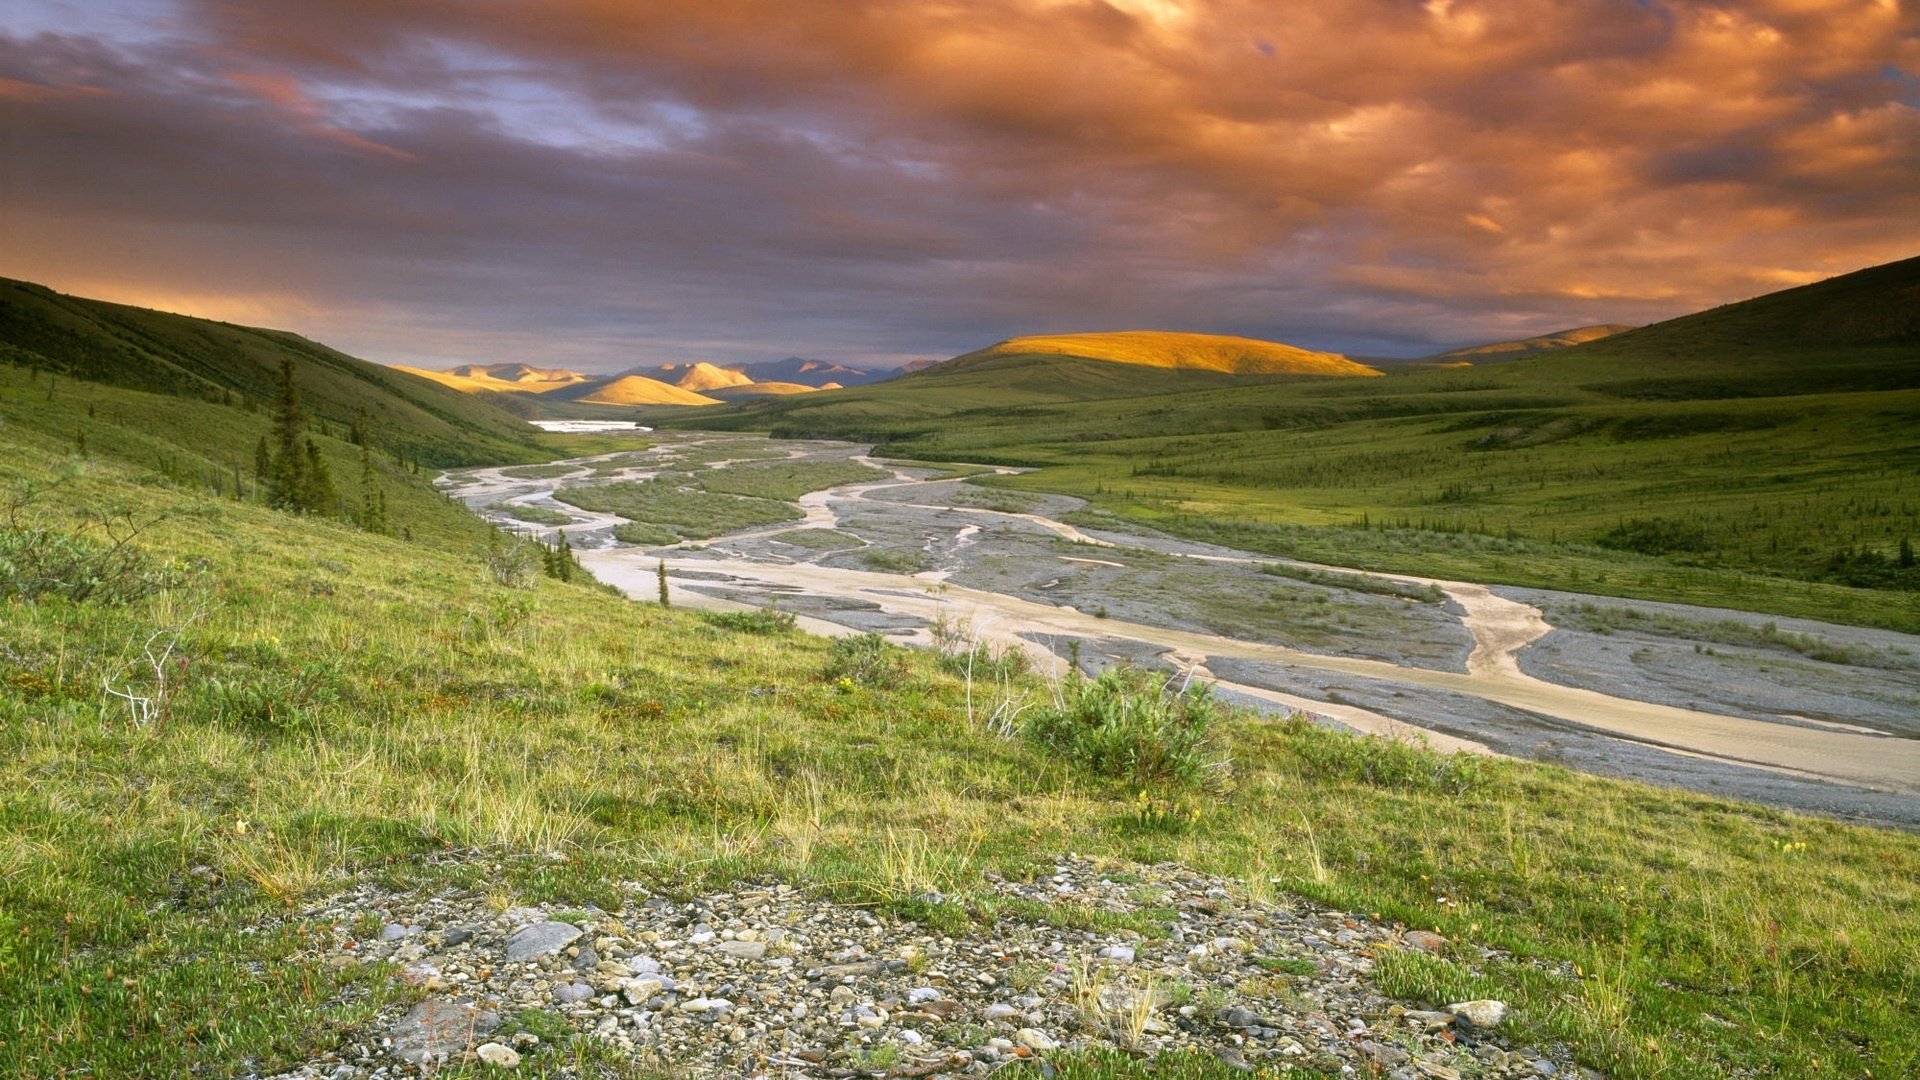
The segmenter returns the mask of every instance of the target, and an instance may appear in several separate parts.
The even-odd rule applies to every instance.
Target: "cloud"
[[[0,272],[137,294],[305,300],[287,319],[320,338],[385,359],[562,361],[609,368],[644,359],[756,359],[795,351],[864,358],[954,353],[1017,332],[1152,326],[1248,333],[1355,351],[1398,351],[1594,321],[1645,321],[1910,254],[1920,245],[1920,118],[1914,6],[1859,0],[1767,0],[1737,7],[1609,0],[1348,0],[1285,6],[1253,0],[868,0],[831,5],[709,0],[696,4],[565,0],[181,0],[168,36],[116,42],[99,33],[0,40],[8,244]]]

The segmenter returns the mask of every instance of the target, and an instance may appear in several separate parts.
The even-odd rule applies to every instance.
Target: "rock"
[[[545,921],[532,924],[515,933],[508,939],[506,949],[506,961],[512,963],[531,961],[550,954],[562,948],[581,936],[581,929],[568,923],[553,921]]]
[[[1428,1031],[1439,1030],[1452,1025],[1456,1018],[1454,1013],[1441,1011],[1409,1011],[1403,1015],[1408,1020],[1415,1022]]]
[[[1405,933],[1402,939],[1407,948],[1428,953],[1438,953],[1443,951],[1448,943],[1446,938],[1436,933],[1422,930],[1412,930]]]
[[[943,996],[940,990],[930,987],[918,987],[909,990],[907,996],[907,1003],[917,1005],[938,1000]]]
[[[1035,1051],[1046,1051],[1056,1049],[1058,1044],[1048,1034],[1033,1028],[1022,1028],[1015,1033],[1012,1040],[1014,1044]]]
[[[732,1008],[732,1002],[723,998],[704,998],[694,998],[679,1005],[681,1012],[696,1014],[714,1014],[723,1013]]]
[[[593,971],[601,961],[597,952],[591,944],[581,947],[573,960],[573,966],[576,970],[585,971]]]
[[[402,1060],[417,1065],[440,1061],[467,1048],[475,1037],[491,1033],[499,1025],[498,1015],[473,1003],[445,998],[429,998],[413,1007],[391,1028],[392,1052]]]
[[[1260,1016],[1251,1010],[1243,1007],[1232,1007],[1223,1011],[1219,1018],[1221,1023],[1229,1027],[1240,1029],[1250,1028],[1260,1026]]]
[[[1014,1007],[1005,1003],[995,1003],[988,1006],[983,1013],[983,1018],[988,1021],[995,1021],[1008,1020],[1020,1015],[1020,1011]]]
[[[1465,1025],[1477,1029],[1489,1030],[1498,1027],[1508,1013],[1508,1005],[1502,1001],[1487,999],[1449,1004],[1446,1009]]]
[[[619,992],[629,1005],[643,1005],[661,992],[663,988],[661,981],[654,978],[634,978],[620,981]]]
[[[480,1060],[491,1066],[502,1069],[514,1069],[520,1064],[520,1054],[507,1046],[494,1042],[481,1044],[475,1051]]]
[[[1361,1040],[1359,1046],[1366,1054],[1381,1066],[1389,1069],[1407,1063],[1412,1056],[1398,1047],[1379,1043],[1372,1040]]]
[[[725,955],[748,960],[759,960],[766,954],[768,947],[767,942],[752,940],[735,940],[722,942],[714,947],[715,951]]]
[[[379,933],[379,941],[392,941],[408,936],[417,931],[417,927],[411,927],[395,923],[388,923],[383,926]]]
[[[1135,950],[1132,946],[1124,945],[1113,945],[1101,950],[1098,955],[1104,958],[1118,962],[1127,963],[1133,962],[1135,958]]]
[[[593,995],[593,988],[585,982],[569,982],[556,987],[553,993],[555,1000],[564,1003],[576,1003],[585,1000]]]
[[[1216,1059],[1223,1065],[1234,1070],[1250,1072],[1254,1070],[1254,1066],[1246,1060],[1244,1056],[1238,1049],[1231,1047],[1218,1047],[1214,1052]]]
[[[461,927],[451,927],[444,931],[442,935],[443,945],[450,948],[464,944],[472,939],[474,935],[471,930]]]
[[[895,968],[896,962],[880,959],[858,961],[834,964],[809,971],[808,977],[817,981],[835,980],[852,977],[882,974]],[[905,964],[899,962],[898,967],[904,968]]]

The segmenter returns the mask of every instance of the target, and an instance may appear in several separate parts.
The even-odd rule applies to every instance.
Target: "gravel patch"
[[[276,1076],[275,1080],[421,1076],[446,1065],[484,1061],[497,1071],[541,1061],[565,1071],[579,1040],[592,1040],[607,1057],[670,1067],[688,1076],[985,1076],[1022,1061],[1040,1067],[1053,1055],[1104,1046],[1136,1053],[1205,1052],[1237,1066],[1279,1066],[1400,1080],[1597,1075],[1573,1065],[1565,1047],[1518,1045],[1505,1034],[1513,1022],[1505,1002],[1416,1003],[1391,1000],[1373,982],[1379,958],[1396,949],[1440,952],[1471,967],[1508,956],[1287,896],[1255,903],[1231,882],[1174,865],[1122,865],[1065,857],[1036,880],[986,879],[1001,916],[959,935],[822,898],[780,881],[751,882],[689,898],[669,898],[628,882],[621,911],[530,906],[498,911],[475,892],[402,893],[364,885],[300,915],[335,928],[316,959],[384,961],[422,997],[347,1038],[336,1051]],[[351,931],[371,924],[417,927],[396,938]]]

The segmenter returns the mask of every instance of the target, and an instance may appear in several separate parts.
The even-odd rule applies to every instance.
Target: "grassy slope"
[[[364,409],[374,427],[385,431],[392,446],[427,464],[446,465],[525,458],[535,444],[525,425],[480,396],[469,395],[406,372],[350,357],[291,333],[240,326],[63,295],[35,285],[0,278],[0,359],[64,372],[81,379],[209,400],[271,402],[282,357],[294,359],[297,384],[309,413],[343,429]]]
[[[1233,336],[1155,331],[1125,331],[1019,337],[948,362],[961,366],[976,358],[1004,356],[1070,356],[1138,366],[1200,370],[1246,375],[1376,376],[1380,373],[1337,354],[1313,351],[1282,343]]]
[[[982,869],[1043,874],[1053,851],[1180,861],[1242,878],[1256,894],[1280,887],[1579,968],[1577,980],[1495,965],[1479,980],[1458,959],[1387,955],[1380,976],[1391,990],[1431,1004],[1491,993],[1517,1003],[1520,1038],[1574,1038],[1586,1060],[1629,1076],[1906,1074],[1920,1063],[1920,943],[1909,921],[1920,894],[1920,840],[1513,762],[1446,767],[1416,751],[1266,720],[1229,719],[1235,782],[1208,795],[1156,791],[1156,812],[1142,817],[1136,790],[968,721],[962,684],[923,654],[884,686],[844,686],[826,675],[825,641],[728,633],[693,616],[541,579],[527,590],[495,585],[477,565],[482,536],[454,506],[417,484],[392,495],[417,544],[219,498],[148,463],[154,452],[197,460],[174,435],[254,418],[239,410],[68,384],[47,402],[44,383],[0,367],[0,488],[56,476],[83,431],[93,460],[31,516],[53,526],[114,504],[153,524],[138,541],[189,579],[124,606],[7,603],[0,688],[0,1074],[162,1076],[272,1068],[326,1049],[400,990],[378,973],[302,960],[301,898],[345,889],[350,875],[430,888],[454,884],[514,899],[614,904],[612,883],[634,877],[662,885],[772,873],[943,926],[1002,917],[972,890]],[[191,616],[165,724],[139,731],[101,687],[150,634]],[[955,899],[934,909],[907,899],[933,885]],[[919,880],[889,836],[920,850]]]
[[[1019,381],[1027,371],[1016,363],[1000,400],[992,369],[970,371],[955,395],[929,373],[862,391],[659,421],[665,424],[878,439],[903,456],[1041,466],[1043,472],[1004,483],[1082,495],[1118,517],[1260,550],[1385,569],[1728,606],[1920,631],[1920,592],[1848,587],[1863,578],[1833,560],[1851,548],[1891,558],[1904,538],[1920,539],[1914,463],[1920,456],[1920,300],[1920,260],[1913,260],[1491,368],[1419,371],[1384,379],[1323,380],[1183,390],[1149,380],[1134,394],[1113,383],[1076,401],[1071,384],[1050,400]],[[1635,544],[1642,551],[1603,549],[1599,542]]]

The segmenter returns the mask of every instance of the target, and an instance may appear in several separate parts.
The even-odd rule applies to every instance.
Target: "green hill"
[[[289,332],[242,326],[65,295],[34,284],[0,278],[0,359],[97,383],[244,406],[270,401],[282,358],[294,360],[298,390],[309,413],[342,431],[364,412],[371,426],[382,433],[382,444],[424,464],[449,465],[526,459],[539,445],[529,426],[480,395],[464,394],[421,377],[349,356]]]
[[[1920,570],[1900,564],[1903,541],[1920,544],[1920,501],[1913,498],[1913,462],[1920,459],[1920,340],[1915,339],[1917,258],[1500,365],[1406,371],[1387,378],[1267,380],[1048,358],[997,357],[929,370],[873,387],[703,414],[685,425],[881,441],[888,452],[931,460],[1026,465],[1042,470],[1004,483],[1086,496],[1106,515],[1264,551],[1374,568],[1693,602],[1920,630]]]
[[[1594,341],[1633,329],[1626,324],[1599,324],[1564,330],[1522,339],[1499,341],[1460,348],[1432,355],[1411,363],[1429,364],[1462,361],[1473,363],[1501,362],[1563,349]]]
[[[948,361],[949,365],[965,365],[979,358],[1067,356],[1142,367],[1216,372],[1234,375],[1376,376],[1381,373],[1340,355],[1303,349],[1282,343],[1224,335],[1154,331],[1123,331],[1018,337]]]
[[[1287,377],[1266,375],[1239,375],[1208,369],[1133,365],[1066,355],[979,352],[884,382],[809,394],[750,401],[698,414],[651,413],[649,422],[661,426],[715,430],[770,431],[789,437],[853,437],[894,442],[948,424],[965,425],[971,417],[1019,417],[1023,411],[1110,399],[1130,399],[1225,387],[1269,384]]]
[[[1017,717],[1050,716],[1052,737],[1010,736],[985,720],[971,652],[945,656],[791,633],[771,614],[714,618],[625,599],[586,583],[502,574],[485,528],[410,469],[375,461],[412,542],[235,498],[220,448],[256,439],[267,418],[243,407],[0,366],[0,1076],[261,1076],[363,1057],[399,1076],[382,1034],[424,996],[533,984],[476,949],[488,973],[435,990],[435,972],[374,959],[389,920],[413,909],[436,912],[409,942],[436,963],[458,922],[440,921],[447,902],[502,915],[528,904],[657,951],[689,992],[686,963],[654,939],[684,940],[688,897],[730,889],[744,926],[774,888],[918,942],[955,939],[998,997],[1030,992],[1083,1003],[1046,1019],[1068,1045],[1042,1054],[1065,1080],[1112,1076],[1224,1080],[1244,1074],[1202,1052],[1144,1059],[1084,1055],[1105,1028],[1086,995],[1135,987],[1165,1022],[1239,1040],[1227,1010],[1302,1017],[1302,1040],[1325,1026],[1318,986],[1374,987],[1415,1009],[1492,996],[1513,1005],[1502,1032],[1513,1048],[1569,1047],[1580,1063],[1624,1079],[1910,1074],[1915,1061],[1920,843],[1910,836],[1504,759],[1444,758],[1416,746],[1187,702],[1108,680],[1052,686],[993,659]],[[520,1048],[524,1076],[678,1076],[723,1054],[742,1071],[781,1051],[789,1004],[811,997],[798,976],[843,946],[831,921],[793,952],[789,971],[739,960],[698,992],[730,992],[754,1026],[697,1023],[628,1055],[585,1014],[540,995],[505,999],[496,1038]],[[1179,861],[1223,878],[1193,912],[1233,921],[1250,943],[1309,919],[1298,893],[1384,935],[1368,967],[1348,969],[1277,949],[1239,957],[1258,978],[1193,953],[1189,898],[1162,891],[1150,864]],[[899,1053],[852,1030],[800,1046],[847,1075],[901,1075]],[[1126,910],[1055,894],[1056,858],[1072,851],[1097,868]],[[942,1054],[1013,1030],[931,1015],[909,1022]],[[1068,942],[1047,964],[1002,964],[973,941]],[[921,967],[921,950],[894,956],[900,986],[975,970]],[[1474,1072],[1485,1040],[1469,1032],[1435,1076]],[[1434,952],[1389,947],[1403,925],[1446,935]],[[1138,948],[1140,963],[1101,965],[1093,949],[1121,939]],[[318,438],[350,493],[354,446]],[[1385,1012],[1367,1019],[1385,1041],[1405,1023]],[[579,455],[609,447],[583,438],[551,443]],[[1302,1061],[1320,1076],[1340,1066],[1317,1051]],[[445,1075],[477,1076],[491,1067],[453,1061]],[[1203,974],[1156,982],[1166,962]],[[1096,733],[1108,713],[1137,726]],[[145,723],[115,690],[148,702]]]

